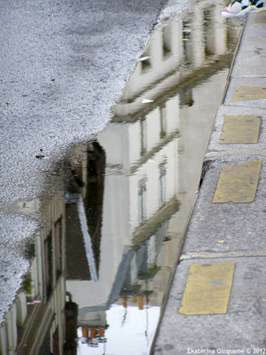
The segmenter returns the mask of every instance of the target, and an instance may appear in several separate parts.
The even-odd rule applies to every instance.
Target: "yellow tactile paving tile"
[[[224,118],[224,124],[223,129],[221,133],[220,140],[220,144],[253,144],[258,143],[261,122],[261,118],[257,116],[251,115],[225,115]]]
[[[253,160],[235,164],[229,164],[225,165],[220,174],[213,200],[214,203],[249,203],[254,201],[256,194],[262,163],[261,161],[257,160]]]
[[[265,10],[263,11],[262,11],[256,14],[254,22],[256,23],[254,24],[266,24],[266,14]]]
[[[235,263],[229,262],[227,263],[199,264],[194,264],[190,266],[188,277],[179,313],[186,315],[199,315],[222,314],[226,314],[230,297],[235,265]]]
[[[241,86],[237,88],[232,98],[232,102],[247,101],[255,100],[259,100],[266,99],[266,87],[250,86]]]

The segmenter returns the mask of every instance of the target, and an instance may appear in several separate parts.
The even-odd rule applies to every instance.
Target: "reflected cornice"
[[[173,214],[178,211],[180,204],[180,203],[175,196],[171,199],[163,206],[152,216],[141,225],[136,228],[133,235],[133,240],[132,242],[134,247],[137,247],[150,237],[155,233],[162,223],[170,219]]]
[[[136,172],[140,167],[140,166],[144,164],[149,160],[158,152],[165,146],[170,142],[176,138],[179,138],[180,136],[180,131],[178,130],[174,130],[176,131],[172,132],[162,139],[159,144],[158,144],[154,147],[133,165],[130,170],[130,175],[132,175],[136,173]]]
[[[112,118],[112,123],[134,123],[142,118],[157,107],[163,104],[172,97],[185,90],[193,88],[217,73],[218,72],[226,68],[230,65],[232,57],[232,53],[228,53],[224,55],[217,56],[203,66],[194,70],[181,78],[180,75],[171,83],[169,87],[155,91],[153,88],[153,93],[152,102],[148,104],[143,104],[142,102],[137,100],[132,103],[122,103],[118,104],[113,107],[114,116]],[[156,84],[160,85],[163,81],[171,79],[174,75],[176,78],[176,72],[167,75]],[[128,114],[123,114],[122,110],[128,111]]]

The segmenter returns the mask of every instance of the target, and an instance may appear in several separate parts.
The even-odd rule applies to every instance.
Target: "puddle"
[[[216,0],[211,7],[201,0],[194,5],[193,12],[188,11],[168,22],[162,24],[155,30],[126,87],[120,102],[113,109],[113,120],[93,141],[74,146],[64,161],[64,191],[60,190],[51,197],[26,202],[20,201],[11,208],[27,216],[39,210],[42,216],[42,226],[34,241],[27,245],[27,257],[32,259],[31,268],[21,288],[0,329],[0,353],[4,355],[15,353],[19,355],[36,354],[148,355],[152,348],[156,333],[175,267],[192,206],[196,198],[201,175],[201,167],[217,109],[222,99],[233,51],[240,32],[240,26],[224,22],[220,15],[223,4]]]

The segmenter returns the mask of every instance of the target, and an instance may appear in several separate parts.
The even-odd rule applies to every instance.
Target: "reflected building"
[[[171,21],[165,21],[155,29],[127,84],[120,101],[113,108],[113,117],[108,126],[92,141],[74,146],[65,160],[65,191],[42,201],[40,209],[43,225],[30,248],[31,268],[14,303],[6,316],[6,320],[0,327],[0,355],[55,354],[76,355],[78,346],[81,354],[98,354],[97,349],[110,351],[115,354],[125,354],[124,347],[131,348],[129,355],[150,352],[160,315],[173,274],[200,180],[201,167],[216,110],[221,100],[232,54],[231,39],[237,37],[237,29],[227,26],[220,14],[224,6],[223,1],[203,1],[191,1],[191,7]]]
[[[228,28],[220,14],[224,4],[220,2],[201,1],[192,3],[192,10],[184,13],[173,21],[161,25],[154,32],[125,89],[120,102],[113,109],[113,117],[111,122],[97,137],[97,141],[82,148],[92,156],[101,147],[104,152],[104,188],[102,199],[101,232],[98,236],[100,245],[100,250],[97,283],[85,276],[67,278],[67,288],[79,306],[78,322],[83,341],[92,346],[97,346],[97,339],[107,338],[106,348],[115,352],[110,337],[113,325],[110,321],[112,310],[119,306],[125,310],[121,319],[121,325],[126,321],[126,315],[130,308],[144,312],[149,308],[160,307],[165,300],[165,294],[171,280],[184,232],[186,228],[198,187],[202,162],[215,113],[222,96],[228,68],[232,54],[227,42]],[[88,174],[90,164],[85,156],[80,165],[82,169],[81,176]],[[89,276],[89,267],[84,267],[83,271]],[[209,97],[210,91],[214,94],[211,103]],[[95,221],[100,218],[94,215]]]
[[[1,355],[11,354],[18,355],[52,354],[62,355],[65,338],[65,280],[64,276],[65,264],[65,220],[64,197],[63,193],[59,193],[50,200],[46,201],[41,204],[41,211],[43,224],[41,230],[27,246],[26,251],[31,261],[31,267],[22,284],[15,301],[7,314],[5,323],[0,326],[0,350]],[[25,209],[27,209],[27,203],[25,203]]]

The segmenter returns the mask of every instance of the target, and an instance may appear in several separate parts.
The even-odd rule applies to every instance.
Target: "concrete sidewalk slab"
[[[248,20],[248,25],[245,29],[240,47],[240,50],[237,56],[232,73],[232,77],[250,77],[255,76],[266,77],[266,69],[265,65],[266,55],[266,49],[264,44],[266,35],[266,11],[256,14],[257,15],[252,14]]]
[[[160,331],[160,335],[154,353],[160,355],[180,355],[191,354],[197,349],[207,349],[200,354],[227,354],[224,352],[217,352],[222,349],[227,350],[240,350],[233,354],[248,354],[249,349],[265,347],[266,307],[266,298],[265,294],[266,284],[266,258],[251,258],[231,258],[226,261],[235,263],[235,268],[233,284],[227,314],[223,315],[214,315],[186,316],[179,313],[178,310],[181,304],[190,266],[196,263],[206,264],[210,263],[209,260],[189,260],[181,262],[178,266],[176,275],[167,305],[165,314]],[[220,263],[223,259],[213,259],[211,263]]]

